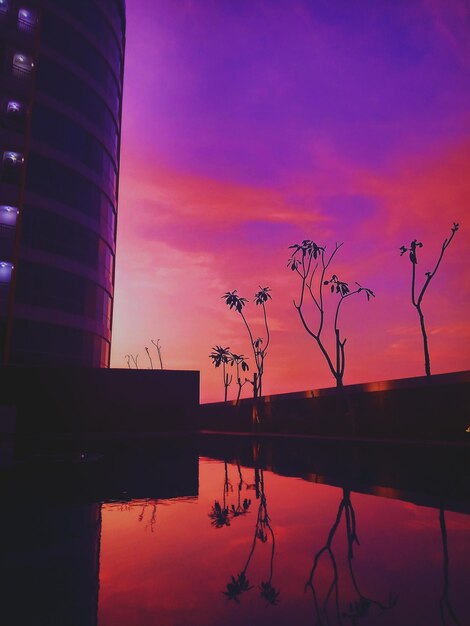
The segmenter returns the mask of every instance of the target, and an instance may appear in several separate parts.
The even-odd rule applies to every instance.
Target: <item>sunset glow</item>
[[[252,298],[260,286],[271,286],[273,299],[268,304],[271,338],[262,393],[268,394],[331,386],[334,382],[318,350],[302,328],[291,300],[298,297],[299,282],[287,266],[290,245],[309,238],[331,250],[337,242],[345,242],[331,270],[348,282],[358,281],[375,291],[376,299],[358,298],[344,305],[343,329],[348,341],[345,384],[424,374],[422,346],[417,316],[410,303],[410,263],[398,250],[416,237],[424,244],[418,266],[419,280],[432,268],[454,221],[461,226],[424,301],[433,373],[468,369],[470,349],[469,308],[470,158],[470,5],[463,0],[422,0],[349,3],[345,0],[256,0],[232,2],[228,0],[135,0],[127,3],[127,39],[112,358],[112,367],[126,367],[125,354],[139,354],[139,367],[150,366],[144,348],[160,337],[164,368],[201,370],[201,401],[223,400],[222,373],[213,367],[207,355],[217,343],[252,358],[247,334],[239,315],[227,308],[220,296],[235,289],[250,301],[245,310],[258,335],[263,333],[262,317]],[[237,395],[233,384],[228,396]]]

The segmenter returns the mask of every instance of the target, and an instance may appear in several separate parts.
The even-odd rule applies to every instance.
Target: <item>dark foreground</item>
[[[384,625],[409,624],[426,626],[470,623],[467,595],[470,575],[470,492],[468,482],[468,445],[412,445],[317,442],[303,438],[218,436],[163,437],[126,442],[116,440],[16,441],[13,463],[0,471],[0,482],[4,504],[1,519],[0,611],[6,625],[88,626],[169,625],[207,626],[239,624],[275,625],[294,624]]]

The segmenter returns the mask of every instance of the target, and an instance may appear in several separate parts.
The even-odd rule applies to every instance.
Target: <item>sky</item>
[[[454,221],[461,224],[423,301],[429,337],[432,373],[466,370],[470,365],[469,304],[470,300],[469,223],[466,219],[470,205],[470,0],[168,0],[127,0],[127,39],[124,88],[115,295],[111,366],[127,368],[126,355],[138,355],[138,368],[151,367],[144,347],[148,346],[154,367],[160,365],[151,339],[160,340],[164,368],[200,370],[202,402],[223,400],[222,371],[214,368],[208,356],[216,344],[246,355],[253,371],[250,341],[240,316],[224,304],[223,293],[235,290],[249,301],[244,310],[255,336],[266,338],[261,311],[252,300],[259,287],[270,286],[272,298],[266,305],[271,338],[265,365],[263,393],[270,394],[332,386],[334,381],[317,346],[303,329],[292,301],[299,297],[299,278],[287,268],[291,245],[308,238],[331,251],[337,243],[343,243],[330,270],[352,286],[357,280],[377,295],[369,302],[360,294],[343,305],[341,327],[346,343],[345,384],[424,375],[423,349],[417,314],[410,301],[411,263],[398,249],[416,238],[423,243],[417,267],[418,282],[432,269]],[[325,337],[331,348],[331,313],[337,296],[327,293]],[[315,310],[304,311],[309,321],[315,325]],[[237,396],[233,383],[228,397]]]

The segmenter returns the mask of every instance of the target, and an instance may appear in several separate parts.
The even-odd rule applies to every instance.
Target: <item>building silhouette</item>
[[[125,26],[125,0],[0,0],[0,345],[4,365],[68,365],[109,367],[113,299]]]

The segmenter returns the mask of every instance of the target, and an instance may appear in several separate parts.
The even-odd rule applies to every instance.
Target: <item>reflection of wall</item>
[[[98,597],[101,519],[101,502],[138,499],[142,501],[198,496],[198,456],[194,440],[188,437],[174,439],[95,442],[96,452],[87,452],[85,461],[80,461],[80,446],[85,444],[75,441],[67,446],[53,441],[39,449],[37,445],[14,466],[0,473],[0,497],[3,503],[0,518],[0,621],[11,626],[96,626]]]
[[[298,476],[310,481],[348,488],[355,491],[411,501],[418,504],[437,507],[444,503],[446,509],[465,512],[469,512],[468,463],[468,450],[466,446],[439,445],[409,445],[328,441],[319,442],[309,438],[275,438],[262,440],[255,443],[248,437],[237,437],[209,436],[201,440],[201,455],[222,459],[238,459],[241,464],[248,466],[258,466],[286,476]]]
[[[0,519],[0,535],[2,539],[2,547],[0,577],[0,614],[3,623],[13,626],[19,625],[50,626],[95,626],[97,617],[99,552],[101,525],[100,504],[83,505],[55,504],[29,500],[26,493],[21,502],[13,501],[7,507],[3,507]]]

